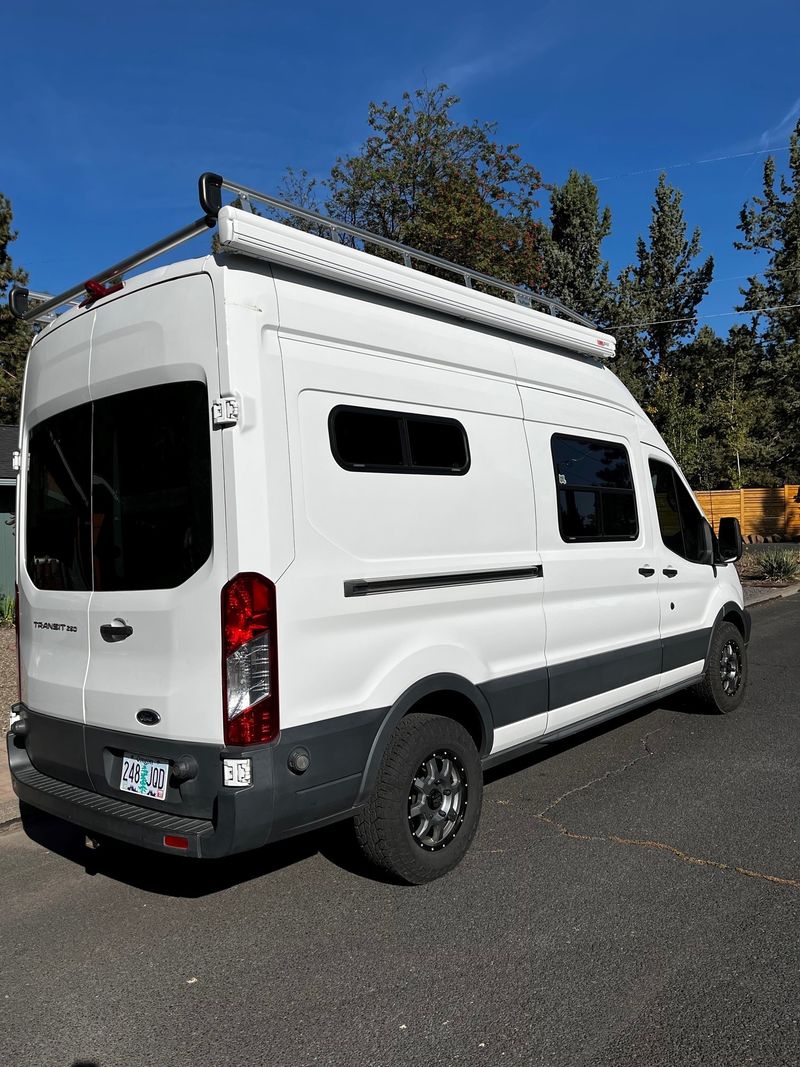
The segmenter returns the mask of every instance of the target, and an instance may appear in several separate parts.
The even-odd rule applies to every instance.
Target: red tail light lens
[[[237,576],[224,587],[222,594],[223,665],[224,735],[226,745],[236,746],[270,742],[279,732],[275,590],[273,583],[259,574],[245,573]]]

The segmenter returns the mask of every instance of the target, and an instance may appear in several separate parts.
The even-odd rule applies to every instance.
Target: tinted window
[[[207,390],[202,382],[184,382],[142,389],[102,399],[51,418],[30,432],[26,554],[28,573],[39,588],[114,590],[172,588],[182,583],[196,571],[209,556],[212,544],[212,502]]]
[[[27,487],[26,561],[28,574],[35,585],[42,589],[87,590],[91,588],[90,456],[91,434],[91,404],[85,404],[52,417],[34,428],[30,433]]]
[[[334,427],[335,443],[339,459],[342,464],[352,468],[385,467],[399,467],[404,466],[402,417],[395,414],[353,409],[340,409],[335,413]]]
[[[94,410],[93,525],[94,529],[95,589],[102,590],[174,588],[186,581],[209,557],[212,541],[211,471],[207,391],[202,382],[182,382],[129,392],[97,401]]]
[[[651,459],[649,463],[661,536],[666,547],[687,560],[700,563],[710,562],[709,551],[710,529],[707,522],[695,503],[692,495],[669,465]]]
[[[622,445],[585,438],[556,434],[552,439],[552,450],[557,488],[560,532],[564,541],[589,541],[632,540],[639,534],[634,488],[627,451]]]
[[[457,420],[361,408],[339,407],[330,414],[329,427],[332,452],[338,463],[349,470],[430,474],[464,474],[469,466],[469,454],[465,431]]]

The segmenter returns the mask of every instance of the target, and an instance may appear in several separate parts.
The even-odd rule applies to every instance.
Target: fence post
[[[739,492],[739,522],[742,530],[744,533],[745,519],[744,496],[744,489],[740,487]]]
[[[789,540],[789,512],[790,496],[788,484],[784,484],[784,504],[783,527],[783,540]]]

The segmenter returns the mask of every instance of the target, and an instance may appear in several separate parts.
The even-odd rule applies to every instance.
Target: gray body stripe
[[[489,703],[495,728],[507,726],[547,711],[558,709],[689,664],[705,660],[712,628],[687,633],[650,641],[546,668],[544,667],[480,683],[479,688]]]
[[[669,637],[663,640],[662,671],[665,672],[698,661],[705,661],[712,632],[711,627],[705,629]]]
[[[593,655],[571,662],[549,667],[550,691],[549,708],[553,710],[659,674],[661,669],[662,641],[659,639],[609,652]]]
[[[513,675],[490,680],[478,686],[489,703],[495,728],[509,725],[538,713],[546,713],[548,709],[548,699],[549,683],[547,669],[543,667]]]

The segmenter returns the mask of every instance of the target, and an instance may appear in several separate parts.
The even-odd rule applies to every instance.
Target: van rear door
[[[27,743],[30,756],[40,771],[84,788],[89,786],[83,743],[83,689],[88,659],[87,617],[91,593],[90,482],[91,407],[88,385],[89,351],[93,312],[59,325],[35,343],[27,362],[23,419],[21,489],[16,529],[18,541],[19,634],[22,702],[43,717]]]
[[[84,692],[87,759],[95,790],[117,792],[124,748],[136,755],[136,737],[115,744],[112,734],[140,735],[145,755],[159,739],[222,743],[220,596],[227,577],[221,432],[212,432],[211,407],[220,389],[212,282],[207,274],[196,274],[150,286],[98,305],[92,342],[90,380],[94,416],[92,454],[93,591],[89,611],[89,658]]]

